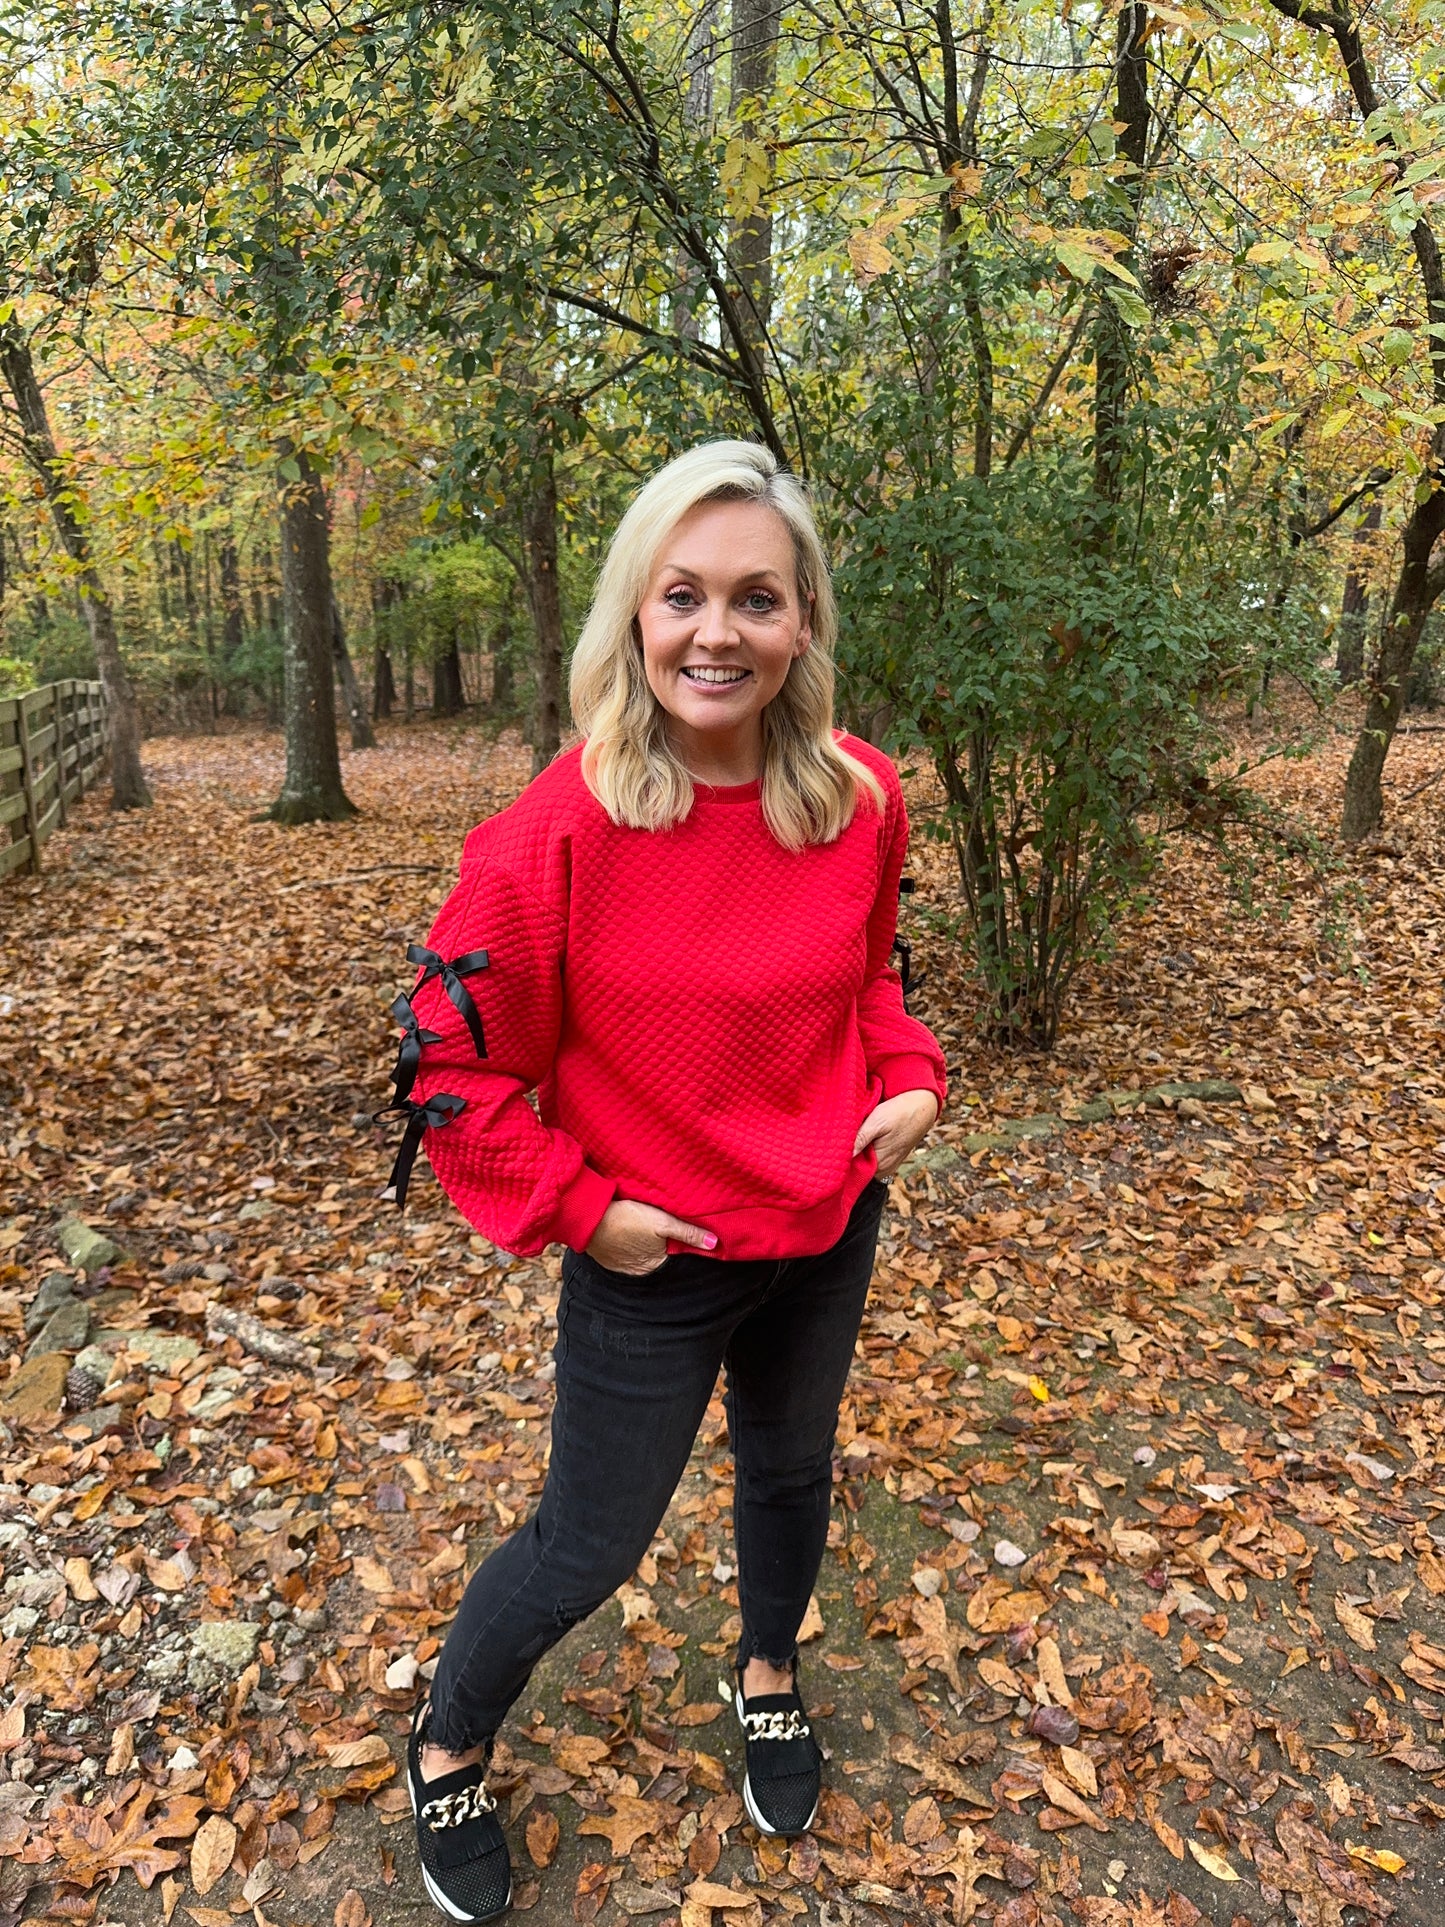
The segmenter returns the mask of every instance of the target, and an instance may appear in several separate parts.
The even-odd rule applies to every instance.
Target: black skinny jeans
[[[874,1178],[859,1196],[841,1238],[825,1253],[778,1260],[723,1261],[679,1251],[643,1277],[616,1272],[569,1248],[563,1257],[550,1466],[536,1514],[486,1558],[468,1585],[432,1682],[428,1741],[454,1754],[492,1738],[546,1651],[634,1575],[675,1492],[723,1363],[729,1435],[735,1462],[734,1525],[742,1624],[738,1663],[756,1655],[785,1668],[796,1654],[796,1638],[826,1545],[837,1415],[870,1282],[887,1185]]]

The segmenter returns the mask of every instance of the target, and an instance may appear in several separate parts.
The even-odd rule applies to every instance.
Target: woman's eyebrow
[[[766,565],[756,569],[746,571],[734,579],[738,582],[757,581],[783,582],[786,578]],[[663,564],[660,574],[672,574],[686,577],[694,582],[703,580],[702,573],[681,563],[668,562]]]

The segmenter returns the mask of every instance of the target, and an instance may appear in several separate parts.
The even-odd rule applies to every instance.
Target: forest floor
[[[736,1610],[722,1407],[712,1407],[684,1485],[632,1588],[568,1637],[540,1668],[494,1763],[516,1862],[517,1904],[537,1921],[694,1927],[992,1920],[999,1927],[1322,1927],[1445,1920],[1445,1030],[1445,785],[1392,808],[1387,838],[1351,857],[1353,950],[1331,950],[1308,891],[1287,916],[1246,916],[1205,850],[1183,846],[1109,961],[1080,979],[1055,1053],[1011,1058],[974,1042],[975,992],[929,919],[957,906],[946,848],[921,837],[934,797],[928,772],[912,776],[915,1005],[946,1045],[952,1092],[929,1157],[893,1182],[869,1313],[838,1437],[835,1520],[802,1676],[830,1761],[817,1830],[794,1844],[762,1840],[741,1817],[736,1726],[719,1697]],[[345,762],[357,821],[288,832],[254,819],[280,785],[280,743],[255,733],[146,744],[155,809],[116,819],[93,797],[47,849],[45,874],[0,889],[0,1329],[12,1376],[0,1386],[0,1919],[362,1927],[424,1918],[401,1762],[414,1695],[476,1560],[530,1508],[543,1475],[559,1260],[515,1261],[468,1232],[421,1165],[404,1220],[383,1199],[392,1141],[370,1116],[387,1098],[394,1032],[386,1010],[452,876],[464,831],[524,786],[529,752],[464,730],[420,724]],[[1245,1101],[1136,1106],[998,1151],[963,1147],[970,1133],[1166,1080],[1231,1079]],[[1327,830],[1343,773],[1345,745],[1271,771],[1274,795]],[[1445,770],[1445,735],[1416,735],[1393,749],[1388,788],[1397,800]],[[89,1275],[61,1222],[72,1213],[122,1248]],[[23,1359],[42,1288],[62,1321]]]

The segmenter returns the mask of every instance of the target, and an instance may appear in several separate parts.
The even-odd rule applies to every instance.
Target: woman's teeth
[[[726,686],[746,679],[750,671],[721,671],[684,668],[681,673],[689,680],[704,686]]]

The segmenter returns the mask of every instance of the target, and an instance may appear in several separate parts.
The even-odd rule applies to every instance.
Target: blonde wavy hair
[[[693,805],[693,777],[667,741],[664,710],[647,682],[637,616],[661,548],[678,521],[704,501],[756,501],[779,515],[791,534],[799,593],[804,605],[812,596],[811,645],[791,662],[784,685],[762,712],[763,764],[761,799],[765,821],[780,844],[791,850],[836,839],[852,820],[860,793],[867,791],[881,815],[887,805],[876,773],[834,741],[833,726],[837,618],[826,556],[805,487],[762,444],[723,439],[695,447],[670,461],[643,486],[626,511],[608,548],[587,619],[570,661],[569,698],[573,722],[586,739],[581,757],[582,778],[616,824],[657,831],[684,821]]]

